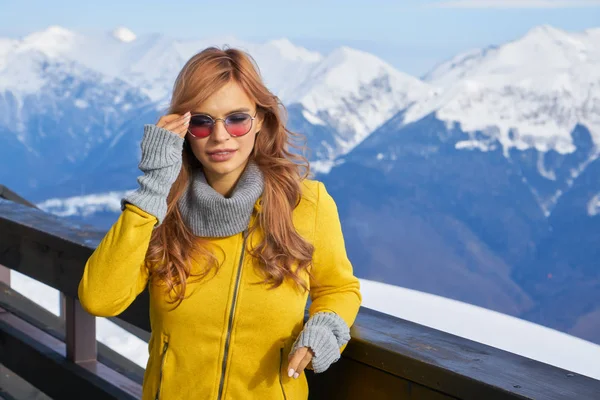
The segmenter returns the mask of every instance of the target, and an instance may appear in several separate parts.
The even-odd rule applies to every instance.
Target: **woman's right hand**
[[[166,129],[176,134],[182,138],[185,138],[188,128],[191,116],[191,114],[188,110],[188,112],[182,115],[176,114],[171,114],[165,115],[160,118],[156,124],[156,126]]]

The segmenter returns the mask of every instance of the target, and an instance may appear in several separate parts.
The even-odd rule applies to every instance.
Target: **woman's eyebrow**
[[[240,108],[239,108],[229,111],[230,112],[223,114],[225,115],[229,115],[233,113],[242,112],[248,112],[252,111],[248,108],[244,107]],[[200,114],[207,115],[213,118],[215,118],[214,116],[208,113],[204,112],[195,112],[195,114]]]

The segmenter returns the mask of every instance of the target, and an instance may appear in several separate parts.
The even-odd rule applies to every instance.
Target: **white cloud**
[[[429,7],[440,8],[572,8],[595,7],[600,7],[600,0],[450,0],[448,1],[439,1],[429,4]]]

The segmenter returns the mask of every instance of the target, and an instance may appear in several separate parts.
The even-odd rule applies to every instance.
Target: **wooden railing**
[[[55,316],[9,288],[7,271],[0,273],[0,323],[0,363],[52,398],[119,399],[140,399],[143,369],[95,341],[95,318],[85,312],[77,300],[77,288],[86,261],[105,234],[90,227],[81,226],[31,207],[0,198],[0,264],[52,287],[64,295],[63,316]],[[340,360],[323,373],[317,374],[307,371],[311,399],[471,399],[483,400],[506,399],[567,399],[571,400],[600,399],[600,381],[440,331],[361,307],[359,315],[351,331],[352,338]],[[147,340],[149,334],[148,295],[145,290],[123,314],[113,320],[133,333]]]

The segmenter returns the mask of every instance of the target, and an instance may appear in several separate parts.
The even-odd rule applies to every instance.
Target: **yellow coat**
[[[143,400],[209,399],[213,400],[268,399],[304,400],[308,398],[308,386],[304,372],[296,379],[288,377],[285,367],[294,341],[303,328],[304,312],[308,295],[295,287],[295,283],[288,279],[277,289],[268,290],[266,285],[255,285],[264,278],[255,270],[256,262],[243,249],[261,242],[260,232],[248,236],[245,248],[243,233],[224,238],[210,238],[224,251],[216,253],[221,266],[216,276],[210,275],[205,280],[189,283],[184,301],[173,312],[162,287],[149,284],[151,335],[148,346],[149,356],[143,382]],[[96,316],[115,316],[124,311],[147,285],[148,275],[143,263],[153,229],[157,221],[155,217],[132,204],[128,204],[87,262],[78,292],[82,307]],[[354,322],[362,300],[359,285],[347,256],[336,205],[320,181],[304,180],[301,202],[293,213],[293,221],[298,232],[315,246],[312,271],[320,285],[310,282],[307,275],[302,276],[310,285],[311,304],[309,310],[311,316],[320,311],[336,312],[350,327]],[[261,207],[259,200],[254,209]],[[251,225],[256,217],[253,212]]]

